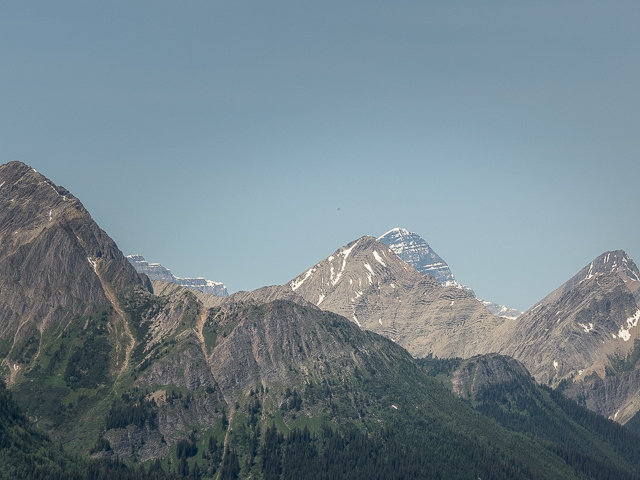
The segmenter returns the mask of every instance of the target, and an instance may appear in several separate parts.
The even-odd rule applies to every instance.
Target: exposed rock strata
[[[443,287],[430,275],[424,275],[402,260],[389,248],[374,238],[365,236],[338,250],[288,283],[292,291],[323,309],[335,312],[350,319],[361,327],[386,336],[405,348],[417,358],[432,354],[442,357],[460,356],[465,358],[492,350],[495,330],[509,320],[491,315],[471,293],[454,287]]]
[[[386,245],[404,261],[423,274],[430,274],[441,284],[446,287],[452,286],[466,291],[475,296],[474,292],[467,286],[459,283],[455,278],[446,262],[428,245],[426,241],[417,234],[402,228],[394,228],[377,239]],[[491,314],[513,319],[517,318],[522,312],[512,308],[492,302],[484,301],[479,299]]]
[[[140,255],[128,255],[127,258],[139,274],[144,274],[152,281],[158,281],[171,282],[190,289],[198,290],[204,293],[223,297],[228,295],[226,287],[223,283],[210,280],[201,277],[197,278],[183,278],[174,276],[170,270],[158,263],[149,263]]]
[[[13,372],[22,368],[13,347],[18,343],[34,341],[40,343],[40,334],[68,325],[77,315],[93,313],[98,305],[108,305],[113,303],[110,293],[128,286],[143,286],[144,282],[118,249],[114,242],[94,221],[79,200],[62,187],[57,186],[29,166],[19,162],[11,162],[0,167],[0,336],[10,340],[8,349],[0,352],[0,356],[5,357]],[[32,361],[31,357],[21,361]]]
[[[595,372],[603,379],[609,355],[625,356],[633,346],[635,338],[640,337],[640,312],[632,288],[636,286],[637,268],[624,252],[605,252],[575,276],[521,316],[509,331],[503,331],[500,336],[502,341],[499,351],[522,361],[539,382],[555,385],[565,379],[579,380]]]

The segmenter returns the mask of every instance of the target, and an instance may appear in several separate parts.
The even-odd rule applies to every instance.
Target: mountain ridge
[[[421,273],[433,275],[439,283],[446,287],[451,286],[467,291],[475,297],[475,292],[467,286],[459,283],[453,275],[448,265],[429,245],[422,237],[403,228],[396,227],[377,238],[392,250],[402,259]],[[495,303],[478,299],[492,314],[512,319],[516,318],[523,313],[516,309]]]
[[[142,255],[127,255],[126,258],[134,267],[139,274],[144,274],[152,281],[162,281],[174,283],[184,287],[201,291],[205,293],[221,297],[228,296],[228,292],[226,286],[221,282],[206,279],[202,277],[192,278],[186,278],[176,277],[169,269],[158,263],[148,263]]]
[[[455,287],[444,287],[431,275],[424,275],[401,259],[388,247],[373,237],[364,236],[339,249],[286,284],[292,291],[318,306],[349,318],[363,328],[379,333],[395,341],[417,358],[432,354],[441,357],[459,356],[466,357],[485,352],[488,347],[486,337],[499,326],[510,320],[493,316],[471,293]]]

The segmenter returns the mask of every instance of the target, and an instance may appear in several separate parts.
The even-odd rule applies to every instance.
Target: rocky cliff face
[[[469,288],[456,281],[448,265],[428,244],[423,238],[418,235],[403,228],[394,228],[377,239],[382,243],[388,246],[397,256],[423,274],[431,274],[442,286],[453,286],[472,292]]]
[[[491,351],[492,332],[507,320],[494,317],[469,292],[453,287],[443,287],[430,275],[423,275],[398,257],[390,248],[372,237],[362,237],[337,251],[288,283],[289,287],[297,294],[321,308],[345,316],[361,327],[386,336],[405,348],[415,357],[422,357],[431,353],[440,357],[462,356],[467,357]]]
[[[579,404],[589,409],[624,425],[640,410],[640,370],[636,368],[631,371],[604,378],[597,378],[582,382],[575,382],[562,392],[567,396]]]
[[[499,351],[522,361],[539,382],[555,385],[566,379],[579,380],[595,372],[603,379],[609,356],[614,355],[625,357],[640,334],[640,330],[637,326],[640,314],[633,291],[637,284],[637,268],[623,252],[605,252],[575,276],[520,317],[511,330],[502,334],[503,343]]]
[[[184,287],[200,291],[204,293],[222,297],[228,295],[226,287],[223,283],[205,279],[200,277],[198,278],[182,278],[174,276],[170,270],[158,263],[149,263],[140,255],[128,255],[127,258],[134,267],[138,273],[145,274],[152,281],[158,281],[171,282]]]
[[[95,313],[97,305],[112,305],[115,301],[114,292],[125,287],[142,286],[143,282],[109,236],[99,228],[79,200],[62,187],[56,185],[27,165],[19,162],[11,162],[0,167],[0,335],[2,339],[0,353],[11,373],[8,378],[10,384],[26,362],[30,363],[37,354],[42,334],[67,326],[78,315]]]
[[[433,275],[436,280],[445,287],[452,286],[466,291],[475,296],[474,292],[468,287],[459,283],[454,277],[447,263],[433,251],[426,241],[417,234],[402,228],[394,228],[377,239],[386,245],[399,257],[421,273]],[[514,319],[518,317],[522,312],[512,308],[492,302],[478,300],[494,315]]]

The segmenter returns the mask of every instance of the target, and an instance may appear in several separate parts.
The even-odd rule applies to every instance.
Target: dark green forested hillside
[[[0,381],[0,479],[7,480],[126,480],[171,480],[179,477],[162,472],[160,464],[152,464],[147,467],[129,468],[118,462],[99,462],[67,454],[60,445],[55,445],[46,434],[33,427],[25,415],[20,409],[10,393],[6,388],[4,382]]]
[[[497,355],[483,355],[464,361],[457,359],[442,360],[430,358],[419,361],[426,371],[446,382],[453,381],[460,389],[459,379],[473,379],[462,394],[475,409],[484,415],[495,420],[511,431],[520,433],[534,440],[559,456],[581,477],[599,479],[640,478],[640,438],[626,428],[579,405],[555,390],[536,384],[522,365],[510,358]],[[494,377],[479,381],[483,368],[489,365]],[[495,378],[501,371],[504,381]],[[471,372],[470,376],[460,375],[464,371]]]

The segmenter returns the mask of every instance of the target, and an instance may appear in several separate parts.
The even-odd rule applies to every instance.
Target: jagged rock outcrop
[[[474,292],[467,286],[459,283],[454,277],[447,263],[433,251],[426,241],[417,234],[402,228],[394,228],[377,239],[387,246],[402,259],[421,273],[433,275],[436,280],[445,287],[452,286],[466,291],[475,296]],[[480,300],[487,309],[494,315],[513,319],[517,318],[522,312],[516,309],[492,302]]]
[[[492,351],[493,331],[509,320],[492,316],[471,293],[454,287],[443,287],[430,275],[423,275],[398,257],[390,248],[372,237],[365,236],[340,249],[288,283],[289,287],[297,294],[321,308],[345,316],[364,328],[386,336],[405,348],[415,357],[422,357],[431,353],[440,357],[467,357]]]
[[[183,278],[174,276],[170,270],[158,263],[149,263],[140,255],[128,255],[127,258],[139,274],[144,274],[152,281],[158,281],[171,282],[184,287],[200,291],[204,293],[223,297],[228,295],[226,287],[223,283],[210,280],[201,277],[197,278]]]

